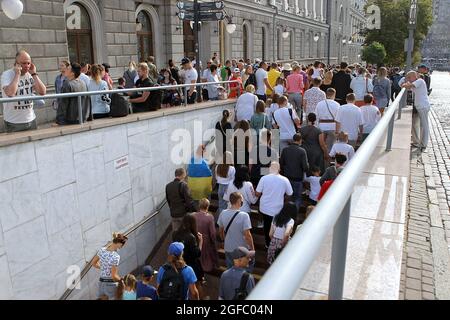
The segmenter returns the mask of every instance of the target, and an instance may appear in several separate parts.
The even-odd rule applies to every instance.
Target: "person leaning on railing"
[[[36,66],[32,63],[30,55],[26,51],[22,50],[16,54],[14,67],[4,72],[1,77],[1,87],[2,97],[31,96],[35,92],[41,95],[46,95],[46,88],[37,73]],[[33,129],[37,129],[36,116],[33,107],[33,101],[26,101],[3,103],[3,113],[6,132],[15,132]]]

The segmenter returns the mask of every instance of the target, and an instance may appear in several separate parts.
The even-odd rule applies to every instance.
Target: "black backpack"
[[[185,300],[184,281],[183,277],[182,272],[184,268],[178,271],[173,268],[170,264],[166,264],[162,267],[165,269],[163,276],[158,288],[158,294],[160,300]]]
[[[129,111],[129,103],[126,98],[122,95],[117,93],[113,93],[112,95],[111,93],[110,115],[113,117],[123,117],[128,115]]]
[[[247,285],[247,283],[250,275],[248,272],[244,272],[241,278],[240,286],[239,287],[235,289],[235,295],[233,298],[233,300],[244,300],[247,298],[248,294],[247,289],[246,291]]]

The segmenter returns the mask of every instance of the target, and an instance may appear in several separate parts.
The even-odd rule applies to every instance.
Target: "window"
[[[283,59],[282,54],[282,50],[283,42],[282,33],[281,29],[278,29],[277,32],[277,58],[278,60],[282,60]]]
[[[291,31],[290,34],[290,58],[291,60],[295,59],[295,36],[294,31]]]
[[[195,39],[193,30],[191,27],[190,21],[188,21],[184,20],[183,25],[184,46],[184,55],[192,60],[196,57],[195,51]]]
[[[90,18],[86,9],[81,4],[75,3],[67,8],[66,13],[67,33],[67,37],[70,62],[76,62],[80,63],[83,62],[92,64],[94,63],[93,52],[92,31]]]
[[[245,61],[248,57],[249,59],[248,48],[248,28],[246,24],[244,24],[243,27],[243,58]]]
[[[266,59],[266,32],[265,27],[262,27],[262,60],[265,61]]]
[[[138,58],[140,62],[144,61],[150,56],[154,56],[153,45],[153,35],[151,21],[149,15],[144,11],[140,11],[137,16],[137,21],[142,27],[137,33]]]

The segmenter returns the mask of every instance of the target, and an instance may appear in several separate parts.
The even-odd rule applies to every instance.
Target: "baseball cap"
[[[232,259],[235,260],[245,257],[252,258],[255,256],[255,251],[251,251],[244,247],[238,247],[238,248],[234,250],[231,254]]]
[[[232,71],[235,73],[240,73],[241,72],[239,68],[236,68]]]
[[[181,65],[183,65],[191,62],[189,58],[186,57],[181,60]]]
[[[169,246],[168,250],[168,254],[171,255],[175,256],[177,257],[181,255],[184,249],[184,244],[180,242],[174,242]]]
[[[150,277],[158,273],[154,270],[152,266],[148,265],[147,265],[143,267],[143,272],[142,272],[145,277]]]
[[[417,67],[420,69],[421,68],[428,68],[427,65],[423,64],[421,64]]]
[[[255,63],[259,64],[261,61],[261,59],[257,58],[255,59]]]

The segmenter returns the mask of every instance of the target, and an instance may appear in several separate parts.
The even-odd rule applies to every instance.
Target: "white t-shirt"
[[[371,79],[366,79],[366,78],[362,76],[358,76],[358,77],[352,79],[350,86],[350,87],[353,91],[357,100],[364,100],[364,96],[368,94],[369,93],[373,92],[373,84]]]
[[[429,109],[430,105],[428,97],[428,91],[426,83],[423,79],[419,79],[414,82],[413,83],[414,87],[412,89],[415,95],[415,108],[418,109]]]
[[[376,106],[372,105],[366,105],[361,107],[361,111],[363,119],[363,123],[364,128],[363,133],[369,133],[374,129],[381,117],[381,114],[379,110]]]
[[[3,112],[4,120],[10,123],[16,124],[20,124],[32,122],[36,117],[33,107],[33,101],[17,101],[19,102],[3,103]],[[19,82],[18,89],[16,93],[16,97],[25,96],[29,96],[33,95],[33,87],[34,81],[29,72],[24,75],[19,77]],[[11,84],[14,79],[15,75],[15,71],[11,69],[4,72],[1,77],[1,87],[2,97],[7,98],[8,96],[4,93],[4,88]]]
[[[113,266],[118,266],[120,261],[120,257],[118,253],[115,251],[108,251],[106,247],[102,247],[97,253],[98,258],[99,256],[100,264],[100,278],[109,279],[112,277],[112,271],[111,271]]]
[[[286,106],[275,111],[273,115],[273,124],[278,125],[280,132],[280,140],[292,140],[294,135],[296,134],[296,129],[294,125],[294,121],[292,120],[298,119],[297,113],[291,109],[287,108]],[[292,116],[289,112],[291,110]]]
[[[347,160],[344,165],[348,163],[354,155],[355,153],[354,148],[350,145],[346,143],[340,142],[339,141],[335,143],[332,148],[329,155],[334,158],[336,155],[337,154],[342,154],[346,156],[347,158]]]
[[[217,169],[218,167],[216,165],[215,173],[217,183],[223,185],[228,185],[234,181],[235,173],[236,171],[234,167],[232,166],[230,166],[228,170],[227,176],[226,178],[220,177],[217,173]]]
[[[274,228],[274,232],[273,237],[277,239],[283,240],[285,236],[286,230],[290,228],[292,232],[293,225],[294,227],[295,222],[292,218],[284,227],[277,227],[273,222],[272,224]]]
[[[279,175],[270,174],[270,175],[263,176],[258,184],[256,191],[263,194],[260,199],[260,211],[265,214],[273,217],[280,213],[283,207],[284,203],[284,199],[285,195],[291,196],[293,193],[292,187],[289,181],[286,177]]]
[[[320,78],[321,80],[322,76],[322,69],[320,68],[313,68],[313,73],[312,77],[313,79]]]
[[[261,68],[259,68],[256,72],[255,74],[257,86],[256,94],[259,95],[265,95],[266,91],[266,86],[264,80],[264,79],[268,79],[268,72]]]
[[[255,204],[257,202],[258,198],[254,193],[254,189],[252,183],[248,181],[247,181],[243,184],[242,188],[239,189],[232,183],[229,184],[227,190],[224,195],[223,199],[228,202],[230,201],[230,195],[235,192],[240,192],[242,195],[244,200],[242,205],[240,209],[241,211],[249,213],[251,212],[251,204]]]
[[[198,74],[196,70],[197,69],[192,68],[191,69],[185,70],[184,74],[185,80],[185,84],[191,84],[192,80],[193,81],[197,82],[198,78]]]
[[[284,95],[285,91],[286,91],[283,85],[276,85],[274,89],[275,93],[281,96],[282,95]]]
[[[323,131],[335,131],[336,129],[336,124],[334,123],[320,123],[319,119],[320,120],[332,120],[336,119],[337,112],[340,106],[337,102],[333,100],[328,99],[318,103],[316,107],[317,122],[319,123],[319,128]]]
[[[202,78],[206,80],[208,79],[211,74],[211,70],[208,68],[204,70],[202,74]]]
[[[348,133],[349,136],[349,140],[354,141],[358,139],[359,126],[363,124],[362,114],[360,108],[359,108],[353,104],[347,104],[340,107],[337,112],[336,121],[340,123],[341,127],[340,131]]]
[[[252,93],[246,92],[238,98],[235,109],[237,122],[238,121],[240,121],[245,120],[250,121],[254,113],[255,113],[256,105],[258,101],[258,97]]]
[[[270,121],[273,121],[273,115],[275,111],[279,109],[279,105],[275,103],[272,103],[269,108],[266,108],[265,112],[267,115]]]
[[[310,186],[311,190],[309,196],[310,199],[316,201],[318,201],[318,197],[321,189],[320,181],[321,177],[319,176],[309,176],[311,177],[306,177],[305,181],[310,183]]]

